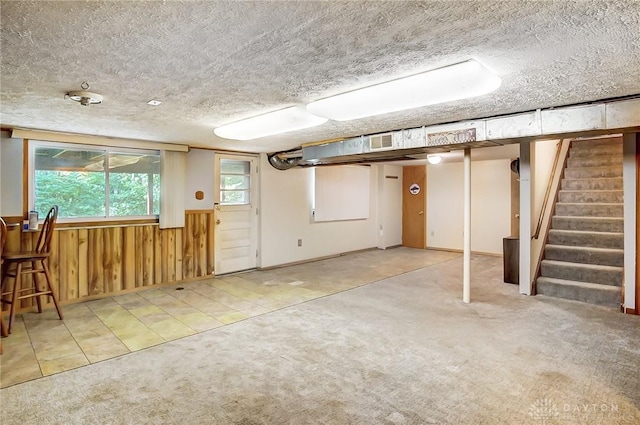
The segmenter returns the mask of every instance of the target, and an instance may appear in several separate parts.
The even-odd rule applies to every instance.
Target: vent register
[[[369,162],[384,161],[421,158],[426,152],[431,153],[446,152],[456,148],[455,145],[476,146],[494,146],[500,144],[496,142],[476,142],[476,128],[455,129],[433,133],[427,133],[426,127],[417,128],[367,136],[362,136],[337,142],[302,147],[302,159],[298,165],[316,165],[320,164]]]
[[[393,139],[391,133],[376,135],[370,136],[369,143],[370,151],[373,151],[385,149],[389,149],[393,148]]]

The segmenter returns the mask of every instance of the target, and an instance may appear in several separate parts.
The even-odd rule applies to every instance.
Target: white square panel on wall
[[[206,210],[214,208],[214,152],[209,150],[201,149],[191,149],[187,155],[187,169],[185,199],[185,210]],[[196,199],[196,192],[202,192],[202,199]]]
[[[315,168],[315,222],[328,221],[367,219],[370,213],[369,208],[370,190],[370,166],[332,166]]]

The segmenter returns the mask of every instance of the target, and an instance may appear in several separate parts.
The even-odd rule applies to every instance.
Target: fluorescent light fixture
[[[341,94],[310,103],[307,108],[312,114],[338,121],[346,121],[430,105],[447,102],[484,95],[496,90],[501,84],[501,79],[474,59],[407,77]]]
[[[438,164],[442,161],[442,157],[439,155],[429,155],[428,154],[427,159],[429,163],[434,165]]]
[[[217,136],[229,139],[242,140],[249,140],[317,126],[325,123],[328,119],[311,114],[303,107],[295,106],[228,124],[216,128],[214,132]]]

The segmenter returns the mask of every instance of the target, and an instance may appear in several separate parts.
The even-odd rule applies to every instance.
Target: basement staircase
[[[622,137],[573,140],[555,207],[555,211],[544,252],[540,275],[536,281],[537,293],[594,304],[619,308],[622,292],[623,260],[623,218]]]

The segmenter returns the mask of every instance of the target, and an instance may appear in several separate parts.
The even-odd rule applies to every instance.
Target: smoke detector
[[[91,104],[98,104],[102,103],[103,97],[99,94],[87,91],[89,89],[89,85],[86,81],[81,84],[82,91],[71,91],[65,94],[71,100],[78,102],[83,106],[87,106]]]

